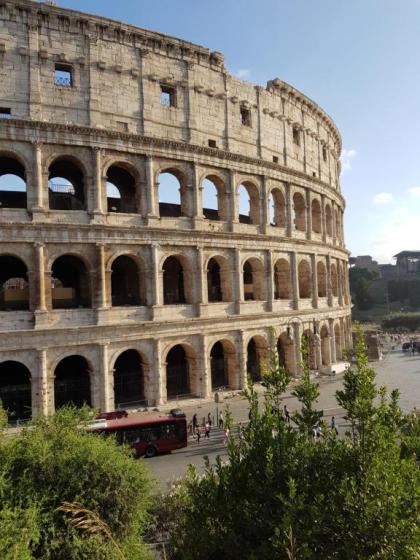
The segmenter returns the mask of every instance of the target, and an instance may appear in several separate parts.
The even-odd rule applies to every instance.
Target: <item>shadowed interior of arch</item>
[[[0,208],[26,208],[27,204],[27,195],[26,174],[23,165],[17,160],[10,157],[0,156]]]
[[[135,180],[131,173],[121,166],[113,165],[108,169],[106,186],[107,194],[107,212],[134,213],[138,210],[136,203],[136,193]]]
[[[21,363],[14,361],[5,361],[0,364],[0,401],[7,414],[9,422],[14,423],[20,420],[30,418],[32,413],[31,402],[31,375],[28,369]]]
[[[28,273],[26,265],[19,258],[8,255],[0,256],[0,310],[4,311],[25,310],[29,310],[29,292]]]
[[[51,275],[51,279],[52,305],[54,309],[60,309],[84,307],[89,307],[91,303],[90,298],[89,279],[86,267],[82,260],[72,255],[63,255],[55,260],[52,266]]]
[[[51,209],[56,210],[85,210],[85,197],[83,172],[73,160],[65,157],[57,159],[50,165],[48,178],[49,194],[49,204]]]
[[[145,406],[144,368],[141,356],[136,350],[125,350],[117,359],[114,366],[114,396],[115,408],[122,408],[136,405],[141,406]]]
[[[90,368],[87,361],[84,357],[77,355],[72,355],[61,360],[57,365],[55,369],[54,388],[55,408],[58,409],[67,405],[73,405],[79,408],[85,404],[91,406]]]

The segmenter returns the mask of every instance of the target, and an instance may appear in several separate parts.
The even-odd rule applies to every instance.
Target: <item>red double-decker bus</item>
[[[187,424],[185,415],[172,415],[159,416],[147,418],[126,418],[107,420],[97,422],[93,425],[89,426],[89,431],[104,434],[115,435],[117,443],[122,444],[127,444],[134,450],[137,457],[152,457],[159,453],[162,453],[185,447],[187,446]]]

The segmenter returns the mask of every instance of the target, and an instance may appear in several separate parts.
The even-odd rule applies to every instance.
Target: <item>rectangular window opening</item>
[[[0,119],[10,119],[11,117],[11,110],[10,108],[0,107]]]
[[[323,161],[326,162],[327,162],[327,152],[326,147],[323,147],[322,151]]]
[[[128,132],[128,123],[120,121],[116,121],[117,130],[123,132]]]
[[[240,110],[241,122],[243,126],[246,126],[251,127],[251,114],[250,110],[244,107],[241,107]]]
[[[62,64],[56,64],[55,66],[54,79],[54,83],[56,86],[67,87],[73,87],[73,70],[71,66]]]
[[[296,127],[294,127],[293,130],[293,142],[298,146],[300,146],[300,132],[298,128]]]
[[[273,161],[274,163],[278,163],[279,161],[279,160],[278,156],[273,156]]]
[[[209,139],[208,142],[208,146],[212,148],[217,148],[217,145],[215,140],[213,140]]]
[[[167,107],[176,107],[176,91],[174,87],[165,85],[161,85],[161,102],[162,106]]]

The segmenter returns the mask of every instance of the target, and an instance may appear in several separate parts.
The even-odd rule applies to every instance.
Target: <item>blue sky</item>
[[[161,0],[157,2],[127,0],[59,0],[60,6],[98,14],[189,40],[225,54],[225,62],[230,72],[263,86],[270,78],[279,77],[295,86],[320,104],[334,119],[342,134],[344,147],[342,189],[347,201],[345,220],[346,244],[353,254],[371,254],[381,262],[390,262],[392,255],[403,249],[420,249],[418,237],[420,218],[420,0],[212,0]]]

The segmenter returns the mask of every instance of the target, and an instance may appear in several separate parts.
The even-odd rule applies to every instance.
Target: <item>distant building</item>
[[[350,265],[352,265],[356,268],[360,268],[368,270],[370,272],[374,272],[380,275],[380,269],[377,261],[373,260],[370,255],[361,255],[363,256],[351,257],[350,260]]]
[[[403,251],[393,256],[397,259],[396,265],[397,275],[400,276],[404,276],[408,274],[414,274],[420,271],[420,251]]]

